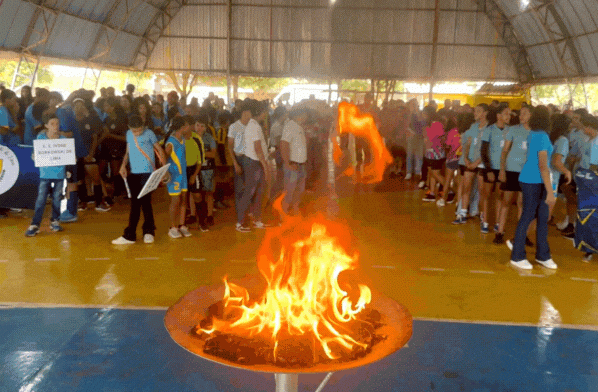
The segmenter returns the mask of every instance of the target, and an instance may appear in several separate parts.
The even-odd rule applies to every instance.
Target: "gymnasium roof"
[[[527,83],[542,83],[584,80],[598,77],[598,5],[595,0],[437,0],[389,0],[53,0],[0,0],[0,50],[32,56],[71,60],[89,66],[140,70],[264,76],[289,76],[337,80],[342,78],[397,79],[410,81],[451,80],[500,80]]]

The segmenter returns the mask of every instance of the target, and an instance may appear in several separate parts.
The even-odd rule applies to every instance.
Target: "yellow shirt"
[[[197,164],[201,165],[205,159],[205,147],[202,138],[194,131],[191,138],[185,141],[187,167],[194,166]],[[196,140],[196,138],[199,142],[199,146]]]

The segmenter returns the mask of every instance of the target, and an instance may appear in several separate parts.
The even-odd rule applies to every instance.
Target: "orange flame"
[[[359,284],[351,289],[350,284],[339,284],[339,276],[343,271],[354,270],[358,266],[357,255],[350,256],[344,251],[343,244],[348,245],[351,235],[347,228],[337,223],[329,222],[322,215],[306,220],[299,217],[286,217],[283,226],[267,230],[264,240],[258,252],[257,263],[260,272],[267,282],[267,288],[259,301],[251,303],[247,289],[224,280],[225,285],[224,306],[227,315],[233,315],[235,320],[212,318],[212,328],[200,330],[208,335],[218,331],[248,338],[258,335],[274,340],[274,359],[281,331],[287,336],[300,336],[311,332],[328,358],[337,359],[345,352],[349,352],[358,345],[365,349],[366,345],[343,331],[347,331],[343,324],[354,320],[371,300],[371,293],[369,287]],[[281,196],[276,203],[280,206]]]
[[[385,146],[382,138],[379,133],[372,115],[367,113],[362,114],[357,106],[346,102],[340,102],[338,110],[338,131],[339,135],[346,134],[352,134],[367,140],[372,154],[372,161],[364,165],[363,172],[360,181],[366,183],[376,183],[382,181],[384,172],[387,166],[393,162],[393,158]],[[342,154],[340,147],[334,141],[334,151],[333,156],[337,165],[340,165],[340,158]],[[342,174],[350,176],[354,174],[354,170],[351,166]]]

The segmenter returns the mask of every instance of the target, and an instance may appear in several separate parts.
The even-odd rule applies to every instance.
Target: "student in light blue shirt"
[[[0,93],[0,144],[9,145],[14,145],[21,144],[22,142],[21,138],[16,131],[18,127],[13,118],[10,108],[14,108],[17,103],[17,96],[12,90],[6,89]]]
[[[464,135],[462,139],[463,152],[462,155],[464,166],[462,178],[462,186],[461,207],[456,218],[452,223],[455,224],[462,224],[466,223],[468,210],[470,202],[470,197],[472,186],[478,170],[478,167],[482,161],[480,156],[481,138],[483,131],[487,125],[487,115],[489,108],[487,104],[481,103],[474,110],[474,118],[476,122],[471,127]]]
[[[39,233],[40,226],[43,216],[48,195],[52,193],[52,214],[50,224],[51,231],[58,232],[63,230],[58,221],[60,214],[60,205],[62,197],[62,192],[65,176],[65,166],[49,166],[45,167],[40,167],[40,182],[38,190],[38,196],[36,200],[34,214],[31,224],[25,234],[28,237],[32,237]],[[46,129],[38,134],[37,139],[43,140],[64,138],[59,132],[59,120],[55,114],[45,114],[43,118]]]
[[[553,116],[550,137],[552,144],[553,142],[554,150],[551,159],[551,170],[553,191],[557,196],[561,175],[561,173],[564,177],[566,185],[570,183],[572,179],[572,172],[565,167],[565,160],[569,152],[569,141],[568,137],[571,120],[566,115],[562,114],[557,115]]]
[[[482,215],[481,224],[481,232],[486,235],[489,231],[489,218],[488,209],[494,187],[494,183],[498,181],[498,177],[500,169],[500,160],[503,144],[504,146],[504,132],[510,119],[510,109],[508,104],[504,103],[495,109],[491,109],[488,113],[488,121],[489,125],[484,131],[482,137],[481,156],[484,168],[478,176],[478,181],[482,182],[480,202]],[[502,201],[502,195],[499,194],[496,203],[496,209],[495,232],[499,231],[498,224]]]
[[[521,124],[509,127],[507,133],[501,155],[501,169],[499,173],[499,179],[503,193],[498,222],[498,231],[495,236],[493,243],[501,245],[504,241],[504,237],[506,221],[510,207],[517,196],[518,214],[520,218],[522,211],[522,205],[521,188],[519,182],[519,175],[527,158],[527,140],[530,132],[529,121],[531,114],[531,107],[525,106],[520,109],[519,117]]]
[[[537,219],[536,240],[536,262],[549,269],[556,269],[557,265],[552,260],[547,238],[548,234],[548,228],[549,206],[554,205],[556,198],[552,190],[549,165],[553,150],[547,131],[550,127],[550,115],[548,109],[544,106],[539,106],[533,109],[529,123],[531,129],[528,139],[528,151],[527,158],[519,177],[520,184],[523,196],[523,210],[517,226],[513,243],[510,263],[517,268],[528,270],[533,268],[526,257],[525,244],[526,234],[529,226],[533,220]]]
[[[111,242],[116,245],[135,244],[137,227],[142,211],[144,216],[144,222],[142,227],[144,238],[144,243],[154,243],[155,225],[151,200],[151,192],[140,198],[138,197],[156,166],[155,157],[157,153],[162,163],[166,162],[166,157],[154,132],[144,127],[141,117],[134,115],[129,120],[129,129],[126,133],[126,152],[119,173],[127,181],[131,194],[131,205],[129,219],[129,223],[122,236]],[[127,163],[130,163],[130,172],[127,171]]]

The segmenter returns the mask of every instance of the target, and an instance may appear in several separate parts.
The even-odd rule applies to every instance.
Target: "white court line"
[[[157,257],[142,257],[138,258],[135,258],[135,260],[159,260],[159,258]]]
[[[206,261],[206,258],[184,258],[183,261]]]
[[[574,281],[590,282],[594,283],[598,283],[598,280],[594,279],[585,278],[571,277],[570,279]]]
[[[413,320],[423,321],[442,322],[447,322],[465,324],[497,325],[509,326],[528,327],[539,327],[540,325],[536,323],[522,322],[497,321],[477,320],[471,320],[443,318],[417,317],[413,317]],[[586,330],[598,331],[598,326],[594,325],[585,325],[563,324],[554,327],[561,329]]]
[[[164,311],[168,309],[168,307],[160,306],[144,306],[122,305],[92,304],[65,304],[43,303],[8,302],[4,303],[0,303],[0,310],[4,309],[23,308],[64,308],[87,309],[94,309],[109,310],[113,309],[124,310],[157,310]]]
[[[372,268],[387,269],[396,269],[396,267],[394,266],[385,266],[377,265],[373,265]]]
[[[6,263],[9,261],[7,260],[0,260],[0,263]]]
[[[446,270],[442,268],[435,268],[423,267],[419,269],[423,271],[428,271],[443,272]]]
[[[110,258],[85,258],[86,261],[97,261],[110,260]]]
[[[476,270],[475,270],[471,270],[468,272],[475,274],[495,274],[495,272],[493,271]]]
[[[39,262],[54,261],[60,261],[60,259],[58,258],[38,258],[34,259],[35,262]]]

